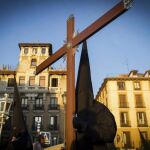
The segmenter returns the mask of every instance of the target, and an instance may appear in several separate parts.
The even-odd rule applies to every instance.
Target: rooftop
[[[37,46],[44,47],[52,47],[52,44],[50,43],[19,43],[19,45],[18,43],[19,47],[39,47]]]

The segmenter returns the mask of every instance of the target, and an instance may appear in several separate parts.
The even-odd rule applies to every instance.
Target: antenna
[[[129,66],[129,62],[127,57],[125,60],[125,64],[127,68],[128,73],[130,71]]]

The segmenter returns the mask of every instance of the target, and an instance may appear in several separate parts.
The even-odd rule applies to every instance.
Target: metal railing
[[[49,110],[59,110],[60,109],[60,105],[58,104],[49,104],[48,109]]]
[[[57,131],[59,129],[57,124],[53,124],[55,125],[50,125],[49,124],[48,129],[52,131]]]
[[[130,121],[128,119],[125,123],[125,121],[121,121],[120,124],[121,127],[130,127],[131,125]]]
[[[29,108],[29,105],[27,104],[22,104],[21,106],[23,110],[27,110],[28,112]]]
[[[33,110],[44,110],[44,105],[43,104],[39,105],[35,104],[33,106]]]

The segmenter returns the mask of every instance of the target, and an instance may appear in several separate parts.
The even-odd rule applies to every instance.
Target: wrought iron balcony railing
[[[121,127],[130,127],[131,125],[130,121],[128,119],[125,123],[125,121],[121,121],[120,124]]]
[[[57,131],[58,129],[58,125],[49,125],[48,127],[50,131]]]
[[[21,106],[23,110],[27,110],[28,112],[29,108],[29,105],[28,104],[25,104],[21,105]]]
[[[135,107],[138,108],[145,108],[145,105],[142,103],[136,103]]]
[[[137,126],[140,127],[147,127],[148,125],[146,120],[143,122],[137,121]]]
[[[60,105],[58,104],[49,104],[48,109],[49,110],[59,110],[60,109]]]
[[[31,129],[35,131],[36,129],[37,131],[37,125],[33,123]],[[43,124],[40,124],[40,130],[41,130],[45,129],[43,128]]]
[[[119,106],[119,108],[129,108],[129,105],[126,103],[120,103]]]
[[[39,105],[35,104],[33,106],[33,110],[44,110],[44,105],[42,104]]]

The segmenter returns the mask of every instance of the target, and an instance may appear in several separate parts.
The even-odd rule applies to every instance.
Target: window
[[[37,107],[41,107],[43,104],[43,99],[41,98],[36,98],[35,101],[35,106]]]
[[[118,90],[125,90],[125,82],[117,82]]]
[[[51,97],[50,100],[50,104],[55,105],[53,104],[58,104],[58,98],[56,97]]]
[[[126,95],[124,94],[120,94],[119,97],[119,104],[120,108],[124,108],[128,107],[127,100],[126,99]]]
[[[134,82],[134,90],[140,90],[141,89],[140,82],[136,82],[138,81]]]
[[[144,112],[137,112],[137,120],[138,126],[147,126],[146,113]]]
[[[136,94],[135,97],[135,107],[140,108],[144,107],[142,96],[141,94]]]
[[[50,129],[53,130],[57,130],[57,116],[50,116]]]
[[[131,132],[123,132],[123,147],[126,148],[130,148],[131,146],[130,133]]]
[[[145,130],[144,132],[141,132],[141,133],[146,141],[147,139],[148,141],[148,134]]]
[[[43,102],[43,98],[37,98],[35,99],[34,110],[43,110],[44,108]]]
[[[46,48],[42,48],[41,51],[42,54],[45,54],[46,50]]]
[[[14,78],[8,78],[8,87],[14,87]]]
[[[19,79],[19,86],[24,86],[25,84],[25,77],[24,76],[20,76]]]
[[[120,121],[121,127],[125,127],[130,125],[129,124],[128,113],[126,112],[121,112],[120,115]]]
[[[28,54],[28,48],[24,48],[24,54]]]
[[[31,67],[35,67],[37,64],[37,63],[36,59],[31,59]]]
[[[32,54],[37,54],[37,48],[33,48],[32,50]]]
[[[58,87],[58,78],[52,78],[51,81],[51,87]]]
[[[32,76],[29,78],[29,86],[34,86],[35,84],[35,78],[36,77]]]
[[[35,116],[34,119],[34,129],[36,129],[36,130],[41,128],[42,122],[42,117],[40,116]]]
[[[35,99],[34,110],[43,110],[44,108],[43,102],[43,98],[38,97],[38,98]]]
[[[45,76],[40,76],[39,83],[40,88],[41,87],[45,87]]]
[[[24,116],[24,121],[27,122],[27,116],[24,115],[23,118]]]
[[[5,102],[1,102],[0,105],[0,110],[4,110],[4,108]]]
[[[51,96],[50,101],[49,109],[58,109],[58,98],[56,97],[52,97]]]
[[[27,107],[28,103],[28,98],[25,98],[25,97],[21,99],[22,108],[23,107]]]

